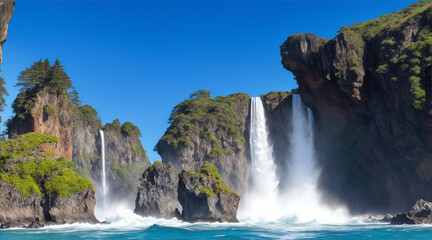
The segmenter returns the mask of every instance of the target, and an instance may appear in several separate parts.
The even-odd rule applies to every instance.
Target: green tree
[[[79,98],[79,95],[77,91],[73,86],[72,89],[72,90],[70,94],[71,94],[71,100],[73,104],[79,107],[80,105],[81,107],[82,102]]]
[[[70,78],[65,71],[63,66],[61,65],[59,60],[57,59],[54,64],[51,68],[49,72],[48,77],[45,84],[48,87],[52,90],[65,90],[70,89],[72,88],[72,84],[70,80]]]
[[[0,111],[1,113],[4,109],[5,105],[6,105],[4,96],[8,96],[8,93],[4,85],[5,85],[5,83],[4,79],[0,76]],[[0,124],[1,122],[1,115],[0,117]]]
[[[202,97],[210,97],[210,92],[205,90],[198,90],[197,92],[190,94],[190,99]]]

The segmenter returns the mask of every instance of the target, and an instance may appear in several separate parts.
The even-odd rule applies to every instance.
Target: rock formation
[[[101,161],[100,157],[101,145],[99,129],[106,130],[105,141],[107,172],[107,179],[111,187],[110,191],[115,199],[126,199],[131,200],[135,198],[138,180],[141,174],[150,164],[139,138],[141,134],[137,128],[128,122],[121,125],[118,121],[102,126],[97,111],[88,105],[78,106],[73,103],[69,93],[62,89],[54,89],[50,86],[41,86],[36,84],[31,88],[21,90],[13,104],[15,115],[7,124],[9,136],[13,137],[30,132],[35,132],[55,136],[59,139],[55,151],[57,157],[64,157],[78,164],[74,169],[82,176],[92,180],[98,188],[101,177]],[[38,61],[31,68],[41,65],[50,66],[48,61]]]
[[[345,202],[354,213],[361,213],[373,211],[382,213],[408,210],[411,203],[421,198],[432,199],[432,114],[431,83],[432,43],[431,39],[432,11],[430,2],[422,1],[414,4],[401,11],[350,27],[342,27],[338,35],[332,40],[324,39],[312,34],[293,34],[281,47],[282,65],[295,75],[303,102],[312,109],[316,120],[316,144],[318,160],[322,169],[319,181],[328,198]]]
[[[174,169],[173,164],[164,164],[156,161],[153,166],[146,170],[143,175],[137,196],[135,212],[142,216],[150,216],[168,218],[176,217],[185,221],[194,222],[204,221],[207,222],[237,222],[236,214],[240,198],[237,194],[222,182],[222,178],[219,174],[214,166],[207,162],[200,168],[199,173],[192,170],[183,170],[179,175]]]
[[[14,11],[15,2],[12,0],[5,0],[7,1],[0,2],[0,65],[2,61],[2,47],[4,43],[7,39],[7,33],[9,22]]]
[[[140,181],[136,202],[135,213],[144,216],[152,216],[154,217],[171,219],[177,216],[176,210],[181,211],[182,208],[178,200],[178,187],[179,177],[172,164],[164,164],[157,161],[144,172]]]
[[[96,203],[94,188],[90,181],[81,177],[76,173],[69,169],[71,162],[61,158],[56,160],[53,156],[54,144],[59,140],[55,137],[43,135],[36,133],[30,133],[0,143],[0,213],[0,224],[2,228],[9,227],[39,227],[45,224],[60,223],[71,223],[80,222],[97,223],[98,221],[94,215],[94,207]]]
[[[170,119],[171,125],[157,144],[155,148],[161,157],[163,163],[172,163],[177,171],[184,169],[190,169],[198,171],[204,162],[208,161],[217,168],[226,184],[237,192],[242,193],[245,186],[249,151],[247,139],[248,139],[248,127],[250,97],[246,94],[242,93],[233,94],[223,97],[211,98],[207,91],[201,90],[196,93],[192,94],[190,99],[184,101],[176,106]]]
[[[410,211],[408,213],[398,214],[394,217],[392,218],[391,223],[392,224],[430,224],[432,223],[432,202],[425,201],[422,199],[418,201],[417,201]]]
[[[198,173],[192,170],[187,171],[183,170],[180,174],[179,184],[178,199],[183,209],[180,218],[183,220],[193,222],[212,222],[216,221],[221,222],[238,222],[236,215],[240,198],[237,194],[222,183],[222,179],[215,168],[210,163],[205,163]]]

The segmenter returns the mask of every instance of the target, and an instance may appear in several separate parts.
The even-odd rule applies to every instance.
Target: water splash
[[[314,141],[313,116],[312,111],[304,106],[299,95],[293,95],[292,100],[292,134],[290,140],[291,144],[290,149],[291,154],[290,161],[287,165],[288,166],[286,178],[284,179],[286,187],[280,197],[282,203],[281,214],[286,218],[290,218],[297,222],[307,222],[311,221],[328,222],[343,222],[348,220],[348,214],[343,208],[337,209],[332,209],[321,202],[321,195],[317,188],[318,180],[320,173],[316,165],[316,161]]]
[[[276,166],[274,160],[272,147],[268,140],[268,130],[266,126],[266,119],[261,98],[255,96],[251,101],[250,141],[251,151],[251,181],[240,205],[239,214],[239,218],[259,219],[264,220],[274,219],[277,215],[279,211],[277,206],[278,192],[278,186],[279,182],[276,175]]]
[[[304,106],[299,95],[293,95],[292,104],[292,125],[289,126],[292,133],[290,137],[290,156],[287,160],[287,174],[281,179],[285,186],[282,191],[278,191],[279,181],[276,174],[276,167],[272,147],[269,142],[264,109],[260,98],[252,98],[251,107],[250,145],[251,149],[251,167],[250,176],[251,182],[241,202],[238,217],[242,220],[274,221],[305,222],[342,223],[350,220],[349,216],[344,208],[332,209],[321,202],[321,195],[317,188],[317,182],[320,173],[316,165],[313,124],[313,116],[311,110]]]

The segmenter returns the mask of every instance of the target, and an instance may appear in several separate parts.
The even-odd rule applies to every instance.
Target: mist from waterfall
[[[279,182],[276,175],[276,165],[274,161],[272,146],[270,144],[268,137],[269,134],[266,123],[266,119],[263,105],[260,97],[255,97],[251,99],[250,143],[251,155],[250,181],[247,187],[245,196],[243,196],[239,211],[239,218],[250,218],[256,220],[260,219],[269,220],[274,219],[277,215],[279,210],[277,205],[278,197],[278,186]]]
[[[269,141],[269,136],[266,124],[266,119],[262,102],[260,98],[252,98],[251,107],[250,139],[251,157],[250,181],[241,202],[238,215],[240,219],[267,220],[285,219],[295,222],[309,222],[313,221],[324,222],[344,222],[348,220],[349,216],[344,208],[332,209],[322,202],[321,195],[317,188],[317,183],[320,172],[317,168],[316,163],[314,140],[313,117],[312,111],[304,106],[299,95],[292,95],[292,119],[291,124],[287,124],[287,128],[280,131],[290,131],[290,154],[285,161],[287,167],[285,176],[278,179],[276,172],[276,166],[272,146]],[[279,181],[283,181],[284,188],[278,191]]]

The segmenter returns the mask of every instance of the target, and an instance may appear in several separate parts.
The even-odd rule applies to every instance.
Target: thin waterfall
[[[276,166],[273,155],[273,150],[268,138],[269,137],[263,105],[260,97],[253,97],[251,101],[250,139],[251,162],[250,173],[250,185],[247,187],[245,195],[240,206],[239,214],[239,218],[265,219],[273,219],[277,214],[279,210],[277,205],[278,197],[278,186],[279,182],[276,175]]]
[[[106,197],[107,199],[107,192],[106,175],[106,171],[105,152],[105,143],[104,132],[101,130],[99,130],[101,139],[101,150],[102,174],[101,173],[102,180],[101,178],[102,186],[102,193],[104,208],[106,205],[106,201],[107,203]]]

